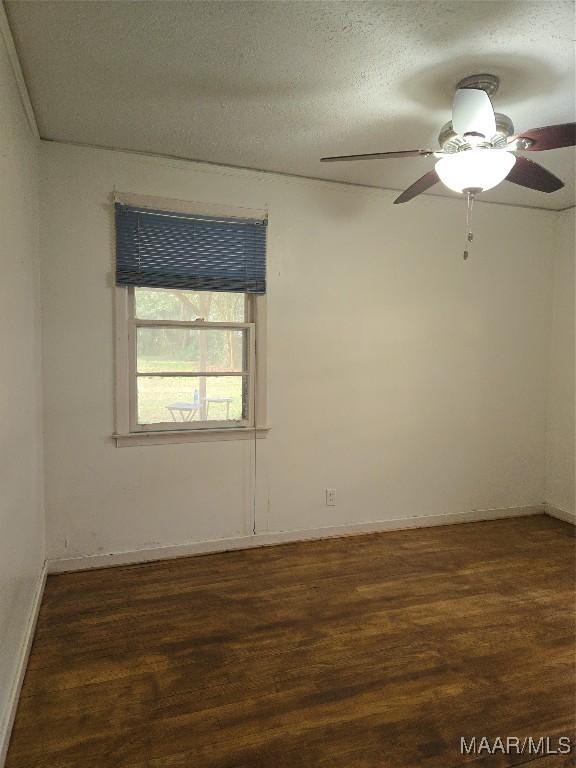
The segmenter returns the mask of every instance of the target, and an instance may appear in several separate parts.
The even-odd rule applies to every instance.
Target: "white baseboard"
[[[528,506],[482,510],[471,510],[467,512],[403,518],[313,529],[299,529],[212,540],[194,541],[182,544],[106,554],[87,555],[68,558],[48,560],[48,573],[56,573],[139,563],[202,554],[260,547],[292,542],[345,536],[357,534],[474,522],[529,515],[542,514],[545,508],[542,504]]]
[[[561,520],[569,523],[576,526],[576,515],[574,512],[570,512],[554,506],[550,504],[546,503],[545,506],[545,513],[550,516]]]
[[[18,703],[34,635],[47,577],[47,566],[45,562],[38,579],[28,620],[20,648],[17,664],[16,675],[13,682],[9,697],[8,710],[4,719],[0,724],[0,768],[4,766],[8,750],[11,732],[16,714]]]

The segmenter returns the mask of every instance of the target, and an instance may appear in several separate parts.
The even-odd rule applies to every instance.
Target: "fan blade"
[[[550,193],[558,190],[564,187],[564,183],[553,174],[540,165],[526,158],[518,156],[515,164],[506,178],[509,181],[518,185],[543,192]]]
[[[452,125],[455,132],[461,136],[468,134],[480,134],[489,140],[496,132],[496,124],[493,107],[488,95],[484,90],[463,88],[456,91],[453,103],[453,112]]]
[[[378,159],[400,158],[407,157],[428,157],[435,153],[431,150],[419,150],[413,150],[390,152],[365,154],[342,156],[325,157],[321,158],[321,162],[330,162],[355,160]]]
[[[412,199],[418,195],[424,192],[435,184],[440,180],[435,170],[433,169],[420,178],[409,187],[394,201],[394,204],[404,203]]]
[[[524,151],[540,151],[565,147],[576,145],[576,123],[562,124],[532,129],[514,137],[515,140],[520,139],[526,139],[531,142],[529,146],[523,147],[518,147]]]

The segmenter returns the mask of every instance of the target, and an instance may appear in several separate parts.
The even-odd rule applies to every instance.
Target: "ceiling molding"
[[[133,155],[148,159],[203,166],[205,172],[221,173],[227,175],[239,175],[248,173],[260,176],[278,177],[287,181],[298,181],[347,188],[374,195],[383,194],[397,196],[401,189],[317,177],[243,166],[226,164],[169,154],[150,152],[142,150],[91,143],[48,138],[41,138],[41,143],[73,147],[84,149]],[[519,203],[502,202],[477,198],[474,206],[499,206],[541,211],[553,215],[566,210],[570,210],[573,206],[561,209],[557,209]],[[419,198],[423,200],[432,198],[439,199],[458,204],[462,203],[462,197],[458,194],[439,194],[427,192]]]
[[[30,128],[33,134],[37,139],[41,138],[35,114],[16,48],[5,9],[4,1],[0,0],[0,32],[4,40],[8,56],[14,76],[22,105]]]

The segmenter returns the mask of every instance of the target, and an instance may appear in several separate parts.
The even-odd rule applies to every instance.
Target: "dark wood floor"
[[[460,756],[460,737],[574,735],[575,675],[574,541],[572,526],[544,516],[319,541],[49,577],[7,761],[8,768],[437,768],[524,765],[549,768],[576,764],[573,757]]]

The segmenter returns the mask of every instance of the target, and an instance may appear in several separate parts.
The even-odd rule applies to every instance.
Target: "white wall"
[[[558,214],[558,223],[553,275],[552,316],[550,339],[547,446],[546,502],[563,512],[575,513],[575,354],[575,261],[576,255],[575,232],[575,211],[572,209]]]
[[[269,210],[269,388],[271,433],[257,444],[257,531],[279,531],[542,503],[544,497],[546,382],[551,265],[556,213],[480,204],[475,213],[476,242],[469,261],[462,261],[464,209],[462,202],[425,196],[405,206],[392,206],[393,193],[108,151],[46,143],[42,144],[42,207],[44,366],[45,371],[48,550],[52,558],[128,550],[249,534],[253,445],[247,441],[119,448],[113,444],[113,223],[110,194],[115,190]],[[337,488],[337,507],[325,507],[324,488]]]
[[[42,446],[41,413],[38,236],[39,143],[32,134],[22,108],[3,38],[0,34],[0,308],[0,680],[0,765],[2,763],[22,648],[44,559],[44,525],[42,479]]]

